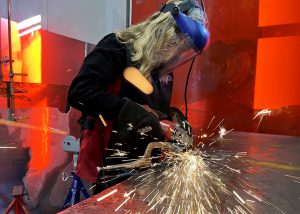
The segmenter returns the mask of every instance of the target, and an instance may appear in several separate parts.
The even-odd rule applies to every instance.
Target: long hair
[[[139,69],[144,76],[148,77],[153,69],[157,67],[160,64],[165,62],[161,60],[160,56],[164,55],[163,59],[169,59],[164,54],[170,54],[169,58],[175,54],[176,47],[180,46],[183,41],[178,28],[175,21],[170,12],[166,13],[156,12],[143,22],[136,25],[131,26],[125,30],[116,32],[116,37],[120,42],[125,44],[130,47],[131,51],[131,60],[139,65]],[[206,17],[204,12],[199,8],[192,8],[187,14],[188,16],[201,23],[205,25],[206,23]],[[174,3],[178,6],[184,0],[170,0],[166,3]],[[170,51],[173,48],[174,48],[174,52]],[[164,52],[162,50],[169,50],[169,51]]]

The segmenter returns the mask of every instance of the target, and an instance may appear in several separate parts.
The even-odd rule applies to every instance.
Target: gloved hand
[[[153,114],[155,114],[150,108],[146,110],[143,106],[138,104],[127,98],[122,98],[122,106],[117,119],[114,124],[116,132],[113,132],[110,138],[110,142],[106,151],[106,156],[104,160],[104,165],[111,165],[124,163],[123,160],[133,159],[137,159],[141,156],[143,156],[149,143],[163,140],[162,130],[159,123],[159,119]],[[125,156],[121,156],[116,158],[115,152],[118,150],[125,152],[127,154]]]
[[[127,98],[123,98],[123,106],[119,114],[118,119],[118,131],[122,141],[126,141],[126,138],[128,138],[128,135],[136,135],[133,137],[138,138],[138,135],[142,136],[150,141],[158,141],[163,138],[161,128],[159,123],[159,119],[155,116],[154,112],[149,111],[150,108],[147,110],[142,106],[134,102]]]
[[[188,135],[191,136],[192,134],[192,128],[186,117],[184,115],[179,109],[175,107],[171,107],[170,110],[170,114],[169,112],[168,118],[169,120],[176,123],[180,125],[181,128],[185,130]]]

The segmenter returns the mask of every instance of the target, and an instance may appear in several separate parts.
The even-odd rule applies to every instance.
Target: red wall
[[[300,125],[297,125],[295,118],[299,117],[299,92],[300,79],[296,72],[300,70],[299,63],[296,59],[299,55],[297,35],[300,31],[291,29],[300,26],[298,13],[294,13],[299,6],[298,0],[289,0],[285,2],[283,8],[272,5],[278,10],[271,10],[267,0],[216,0],[212,1],[204,0],[209,22],[208,27],[211,34],[211,42],[207,51],[197,58],[191,74],[188,89],[189,119],[193,126],[196,133],[210,122],[214,115],[218,121],[225,119],[223,124],[228,129],[234,128],[239,131],[255,131],[278,134],[300,135]],[[190,62],[174,71],[174,86],[172,104],[184,110],[184,93],[185,81]],[[133,23],[140,22],[157,10],[162,1],[144,0],[134,0],[132,17]],[[281,109],[273,109],[271,116],[265,118],[258,127],[258,120],[252,120],[259,109],[277,107]],[[290,36],[292,38],[283,38],[271,41],[260,37],[265,36],[270,37],[279,35]],[[273,21],[277,22],[272,26],[265,27],[266,21]],[[275,102],[282,105],[270,105]],[[289,123],[294,125],[288,126],[282,126]],[[268,93],[264,92],[267,87]],[[293,26],[288,25],[292,22]],[[276,19],[279,15],[281,18]]]

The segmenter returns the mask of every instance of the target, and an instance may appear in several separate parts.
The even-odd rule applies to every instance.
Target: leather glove
[[[186,117],[184,115],[178,108],[174,107],[170,107],[170,113],[168,115],[168,119],[171,121],[176,123],[180,125],[181,128],[185,130],[188,135],[191,136],[192,134],[192,128]]]
[[[140,135],[147,139],[151,141],[158,141],[163,138],[159,120],[155,115],[154,112],[149,112],[142,106],[134,102],[127,98],[123,98],[123,107],[122,107],[118,117],[118,129],[120,133],[122,140],[125,141],[128,134],[132,135],[133,134],[137,136]]]
[[[163,140],[162,132],[158,118],[154,114],[150,108],[146,110],[143,106],[136,103],[127,98],[122,98],[122,106],[115,124],[117,130],[116,134],[111,134],[111,140],[106,152],[106,157],[104,161],[104,165],[111,165],[124,163],[122,159],[137,159],[144,154],[148,144],[155,141],[159,141]],[[114,158],[114,154],[118,150],[126,152],[126,155],[123,157]]]

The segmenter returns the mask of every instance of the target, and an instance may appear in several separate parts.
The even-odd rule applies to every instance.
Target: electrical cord
[[[187,89],[190,75],[194,62],[196,57],[194,57],[190,66],[187,77],[185,87],[184,97],[185,103],[185,116],[187,120],[188,118],[188,111],[187,96]]]

